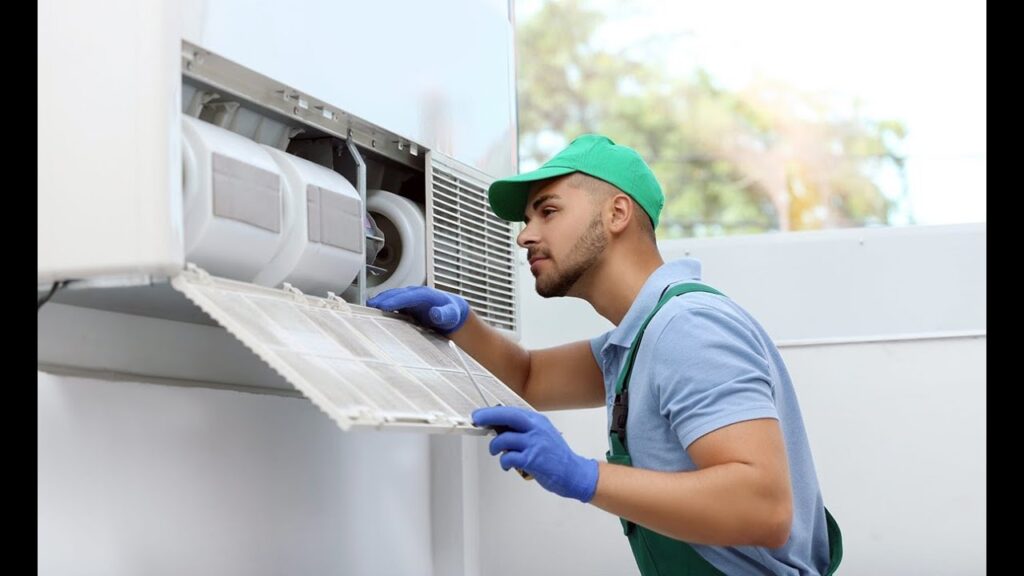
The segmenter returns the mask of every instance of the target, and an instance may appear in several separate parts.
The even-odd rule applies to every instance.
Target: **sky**
[[[899,0],[816,1],[802,0],[692,2],[688,0],[592,0],[589,5],[608,14],[607,22],[594,39],[610,49],[624,49],[656,59],[669,70],[682,76],[695,67],[704,67],[723,88],[740,89],[757,75],[783,80],[802,90],[829,94],[842,100],[859,100],[864,115],[877,119],[901,120],[909,130],[902,150],[906,154],[910,212],[916,224],[947,224],[986,221],[986,4],[959,0],[928,3]],[[539,0],[516,0],[516,19],[527,19],[543,3]],[[898,193],[899,184],[894,180],[879,182],[887,192]],[[895,224],[910,223],[906,212],[896,218]]]

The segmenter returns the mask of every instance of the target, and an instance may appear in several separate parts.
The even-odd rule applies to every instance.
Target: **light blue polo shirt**
[[[685,451],[692,442],[711,431],[737,422],[761,418],[778,419],[784,436],[794,497],[790,540],[780,549],[747,546],[724,547],[693,544],[694,550],[725,574],[821,574],[828,568],[829,556],[826,519],[807,436],[793,385],[779,352],[770,337],[752,316],[727,297],[702,292],[679,295],[668,302],[647,326],[630,379],[627,430],[628,449],[635,467],[664,471],[688,471],[697,469]],[[609,423],[617,378],[634,337],[668,285],[701,279],[700,261],[687,258],[663,264],[650,276],[618,327],[590,341],[593,353],[604,376]]]

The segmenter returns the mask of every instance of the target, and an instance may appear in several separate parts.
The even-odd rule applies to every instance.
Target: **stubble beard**
[[[607,237],[603,229],[600,214],[595,214],[584,232],[575,244],[569,253],[572,260],[568,261],[561,273],[556,266],[549,272],[553,275],[549,278],[537,277],[536,286],[537,293],[545,298],[566,296],[584,274],[585,274],[596,264],[607,244]]]

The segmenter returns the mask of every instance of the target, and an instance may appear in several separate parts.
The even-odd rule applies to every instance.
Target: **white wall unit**
[[[37,78],[38,282],[47,282],[74,277],[134,274],[175,274],[184,262],[182,213],[179,109],[181,88],[179,19],[175,2],[119,0],[97,4],[51,0],[38,3]]]

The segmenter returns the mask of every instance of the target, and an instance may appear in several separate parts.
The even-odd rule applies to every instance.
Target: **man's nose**
[[[521,247],[526,248],[538,241],[536,230],[536,228],[526,224],[517,237],[516,242]]]

